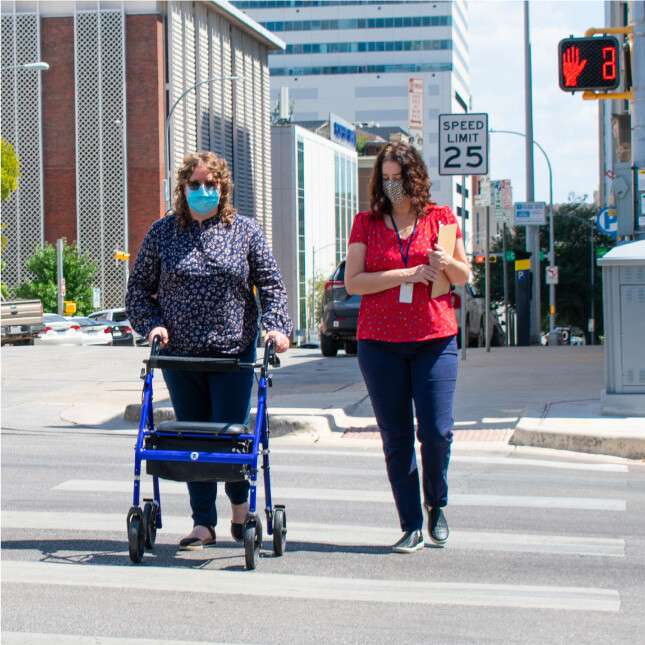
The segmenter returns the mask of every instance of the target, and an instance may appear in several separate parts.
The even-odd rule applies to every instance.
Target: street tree
[[[18,181],[20,177],[20,161],[16,154],[12,145],[3,138],[0,138],[1,148],[1,165],[0,169],[1,181],[1,201],[5,202],[18,187]]]
[[[9,199],[13,192],[17,189],[20,176],[20,162],[12,145],[3,138],[0,138],[1,150],[1,163],[0,167],[1,183],[1,200],[3,203]],[[7,238],[4,233],[0,233],[0,259],[8,243]],[[8,298],[10,294],[4,281],[2,281],[0,287],[3,298]],[[5,265],[4,260],[0,260],[0,271],[4,276],[4,269]],[[2,223],[1,229],[5,228],[6,224]]]
[[[36,298],[42,301],[44,311],[56,312],[58,303],[57,268],[57,258],[56,247],[46,242],[43,248],[36,249],[27,263],[27,267],[34,276],[34,280],[26,280],[15,289],[16,296],[23,298]],[[98,271],[96,263],[90,260],[88,254],[80,254],[76,242],[68,246],[64,239],[63,254],[63,272],[65,280],[66,290],[65,299],[76,303],[77,309],[77,315],[87,315],[93,311],[93,281]]]
[[[579,200],[573,200],[556,208],[554,217],[555,265],[559,267],[559,282],[556,288],[556,325],[581,327],[589,343],[588,321],[591,317],[591,241],[590,222],[593,228],[594,259],[594,314],[596,334],[603,335],[602,286],[602,269],[597,266],[595,254],[598,248],[611,248],[616,244],[613,238],[599,231],[595,223],[597,208],[590,204],[583,203]],[[541,293],[541,331],[547,331],[549,322],[549,287],[546,283],[546,265],[548,267],[549,225],[539,227],[539,246],[544,258],[540,263]],[[490,284],[491,302],[498,305],[504,304],[503,265],[501,256],[498,261],[490,265]],[[510,228],[507,234],[507,252],[513,251],[519,260],[526,251],[526,235],[525,226]],[[513,260],[507,263],[507,278],[510,307],[515,307],[515,269]],[[484,264],[473,264],[475,287],[483,294],[485,287]],[[491,244],[491,253],[502,253],[503,240],[497,240]]]

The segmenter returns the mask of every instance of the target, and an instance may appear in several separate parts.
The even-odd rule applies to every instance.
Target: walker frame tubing
[[[241,440],[253,440],[253,451],[247,454],[205,453],[200,451],[150,450],[143,448],[144,440],[154,432],[159,436],[176,436],[175,434],[156,431],[154,426],[153,407],[153,392],[152,383],[155,370],[148,364],[145,373],[142,397],[142,410],[135,452],[133,506],[139,506],[140,497],[141,464],[143,460],[183,462],[244,464],[249,465],[251,473],[249,479],[250,488],[249,507],[249,514],[256,515],[257,464],[259,451],[258,447],[262,446],[265,494],[267,525],[267,534],[273,535],[273,510],[271,501],[268,448],[268,418],[266,405],[267,391],[268,356],[271,350],[267,344],[263,363],[239,363],[240,369],[252,369],[261,368],[261,376],[258,382],[258,400],[254,433],[235,435]],[[162,518],[158,477],[153,475],[153,503],[157,505],[157,528],[162,528]],[[204,438],[204,434],[182,433],[184,438]],[[155,353],[156,347],[154,340],[151,355]],[[228,438],[232,435],[221,434],[221,438]],[[196,452],[198,457],[194,458]]]

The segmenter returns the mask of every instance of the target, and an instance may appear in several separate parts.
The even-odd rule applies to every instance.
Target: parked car
[[[83,335],[78,324],[68,321],[64,317],[57,314],[47,313],[43,313],[43,320],[45,327],[44,331],[39,333],[34,340],[34,345],[83,345]]]
[[[342,261],[335,270],[329,281],[325,285],[322,299],[320,337],[320,346],[323,356],[331,357],[336,355],[340,348],[344,348],[347,355],[355,355],[357,350],[357,342],[356,338],[358,314],[361,299],[359,295],[349,295],[346,290],[344,281],[345,267],[345,261]]]
[[[125,308],[113,308],[111,309],[101,310],[88,315],[88,318],[95,320],[107,321],[117,323],[125,323],[125,327],[129,328],[129,333],[133,336],[134,342],[132,344],[139,346],[147,346],[148,344],[147,339],[143,337],[131,328],[131,326],[128,320]],[[120,344],[127,344],[125,343],[117,343]]]
[[[107,322],[104,324],[88,318],[79,316],[65,316],[68,321],[79,325],[83,338],[83,345],[113,345],[113,338],[110,326]]]
[[[109,329],[112,335],[112,346],[134,346],[135,344],[134,332],[130,326],[129,321],[125,320],[126,321],[117,322],[106,320],[96,320],[95,322],[108,326]]]
[[[115,308],[97,311],[90,314],[86,317],[95,320],[102,320],[107,321],[120,322],[127,321],[127,315],[124,307],[120,308]]]
[[[43,320],[43,308],[40,300],[15,300],[7,301],[3,299],[1,305],[1,344],[32,345],[37,334],[43,331],[45,327]]]

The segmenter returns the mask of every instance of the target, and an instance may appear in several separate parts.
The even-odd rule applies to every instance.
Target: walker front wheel
[[[273,546],[274,554],[279,557],[283,555],[285,549],[287,528],[286,517],[286,512],[284,508],[280,507],[276,507],[274,512],[273,523]]]
[[[139,508],[135,507],[128,513],[128,542],[130,559],[136,564],[141,562],[144,553],[146,537],[145,521]]]
[[[252,570],[256,568],[259,556],[259,552],[262,541],[262,530],[260,522],[256,522],[246,523],[244,536],[245,556],[246,565],[247,569]]]

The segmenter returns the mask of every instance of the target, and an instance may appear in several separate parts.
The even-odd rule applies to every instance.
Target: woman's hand
[[[163,347],[168,341],[168,330],[164,327],[154,327],[148,336],[148,341],[150,346],[152,346],[154,337],[159,335],[161,339],[160,347]]]
[[[273,330],[268,332],[266,336],[266,340],[272,339],[274,342],[274,348],[277,353],[281,353],[286,351],[290,346],[290,342],[289,337],[280,332],[276,330]]]
[[[428,256],[429,266],[432,275],[431,279],[433,282],[438,279],[440,271],[446,269],[451,263],[452,258],[446,253],[445,249],[438,245],[435,245],[435,249],[428,251]]]
[[[404,273],[404,282],[409,283],[415,283],[420,282],[427,285],[436,279],[436,271],[426,264],[422,264],[414,267],[407,268],[402,270]]]

